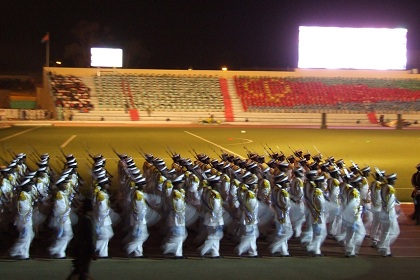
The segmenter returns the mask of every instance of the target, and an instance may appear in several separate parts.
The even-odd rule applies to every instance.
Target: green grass
[[[222,149],[246,158],[246,149],[262,154],[266,153],[264,147],[269,147],[274,151],[283,151],[287,156],[292,153],[289,148],[307,150],[314,154],[319,150],[325,157],[333,155],[336,159],[343,158],[348,167],[352,160],[361,167],[368,165],[384,170],[388,173],[398,173],[397,194],[399,200],[409,202],[412,189],[410,181],[412,174],[416,171],[415,167],[420,161],[420,134],[418,130],[338,130],[302,129],[242,127],[224,127],[210,126],[181,128],[177,127],[56,127],[42,126],[44,127],[11,127],[0,130],[1,156],[8,162],[12,157],[10,152],[15,153],[23,152],[28,154],[28,162],[30,166],[34,166],[34,150],[38,153],[48,152],[51,156],[51,162],[56,170],[62,167],[59,157],[63,158],[59,147],[65,144],[73,135],[77,135],[62,148],[66,154],[71,153],[77,157],[79,165],[79,173],[88,181],[90,160],[87,149],[93,154],[102,153],[107,159],[106,169],[116,175],[117,158],[112,148],[121,153],[126,153],[134,158],[140,168],[144,162],[139,150],[149,152],[166,159],[168,166],[171,162],[169,156],[170,151],[179,153],[181,156],[193,158],[193,151],[200,153],[206,153],[211,157],[218,157]]]

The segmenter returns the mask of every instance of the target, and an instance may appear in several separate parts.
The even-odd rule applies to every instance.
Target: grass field
[[[274,151],[282,151],[287,156],[293,153],[291,149],[309,150],[313,155],[319,150],[325,157],[332,156],[336,159],[343,158],[348,167],[352,160],[361,167],[367,165],[384,170],[388,173],[398,173],[397,190],[397,195],[400,201],[409,203],[412,189],[410,181],[412,174],[416,171],[415,167],[420,161],[420,130],[411,130],[325,129],[282,128],[254,127],[223,127],[217,126],[185,127],[92,127],[18,126],[0,129],[0,136],[2,164],[11,159],[13,153],[23,152],[28,154],[28,161],[30,168],[35,166],[36,153],[50,153],[52,166],[57,170],[61,169],[62,149],[66,154],[71,153],[75,155],[79,164],[79,172],[85,180],[89,182],[89,166],[91,161],[88,155],[88,151],[92,154],[102,153],[107,159],[106,169],[112,174],[116,174],[117,158],[113,150],[132,156],[139,167],[143,165],[143,159],[139,151],[148,152],[165,159],[168,165],[172,163],[169,157],[170,151],[178,153],[185,157],[194,158],[194,150],[198,153],[206,153],[211,157],[217,158],[222,150],[246,158],[246,149],[264,155],[268,146]]]

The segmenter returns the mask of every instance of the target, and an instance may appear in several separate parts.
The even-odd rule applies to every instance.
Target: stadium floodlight
[[[91,48],[91,66],[94,67],[122,67],[123,61],[123,50],[118,48]]]
[[[407,29],[399,28],[392,29],[386,28],[363,28],[331,27],[299,26],[299,51],[298,68],[347,69],[395,70],[405,70],[407,61]]]

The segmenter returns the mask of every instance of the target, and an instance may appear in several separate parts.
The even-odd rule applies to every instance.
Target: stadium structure
[[[71,120],[75,122],[95,122],[100,121],[123,122],[148,122],[223,123],[227,124],[244,123],[260,125],[273,124],[322,125],[323,120],[327,125],[348,126],[373,126],[384,125],[395,126],[399,116],[412,127],[418,126],[420,106],[420,75],[414,71],[346,70],[320,70],[298,69],[289,72],[283,71],[216,71],[194,70],[170,70],[48,67],[43,70],[43,88],[37,88],[37,95],[34,103],[22,107],[27,109],[25,119],[40,120],[45,118],[44,110],[52,112],[54,120]],[[2,109],[2,120],[12,121],[21,118],[21,110],[18,108]]]

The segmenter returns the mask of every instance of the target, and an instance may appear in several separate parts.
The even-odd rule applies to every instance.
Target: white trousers
[[[10,256],[14,257],[25,258],[29,258],[30,254],[29,253],[31,244],[35,234],[34,234],[32,222],[29,222],[25,224],[27,225],[18,225],[17,228],[19,232],[19,236],[16,242],[10,251]]]
[[[114,235],[113,230],[111,225],[107,225],[105,226],[98,226],[96,230],[97,232],[96,250],[98,254],[98,256],[104,258],[108,257],[108,249],[109,241],[113,236]]]
[[[58,258],[62,258],[66,257],[66,250],[69,243],[73,237],[73,233],[71,223],[72,222],[68,219],[61,228],[56,228],[56,238],[53,244],[49,249],[49,251],[50,255],[54,256],[55,254]]]
[[[170,254],[170,253],[174,254],[174,256],[178,257],[182,257],[183,255],[183,243],[187,237],[187,234],[185,226],[174,226],[169,229],[169,234],[166,241],[163,246],[163,254]]]
[[[240,233],[240,242],[235,249],[236,254],[239,256],[246,252],[248,253],[248,256],[258,256],[257,248],[257,244],[256,241],[259,235],[258,225],[241,225]]]
[[[219,252],[220,246],[220,241],[223,237],[223,226],[206,226],[207,230],[207,238],[203,245],[199,247],[200,255],[203,256],[207,254],[211,254],[211,257],[216,257],[220,256]]]
[[[395,240],[396,240],[399,235],[400,231],[398,222],[396,217],[391,217],[387,219],[383,218],[382,216],[380,221],[381,227],[381,232],[380,239],[378,245],[378,249],[383,255],[387,255],[391,254],[391,249],[390,247]]]
[[[346,255],[352,256],[357,254],[366,234],[366,233],[362,220],[360,220],[352,224],[344,221],[343,222],[344,226],[346,230],[345,241],[345,245]]]
[[[273,240],[269,246],[269,251],[270,249],[271,254],[278,253],[279,253],[284,256],[285,256],[289,255],[288,246],[288,241],[291,237],[293,235],[293,231],[292,226],[290,223],[280,223],[280,222],[276,220],[276,231]]]
[[[140,224],[135,226],[133,230],[130,234],[129,241],[126,246],[125,249],[128,254],[134,253],[134,256],[139,257],[143,256],[143,243],[147,240],[148,236],[149,236],[148,231],[146,224]]]

